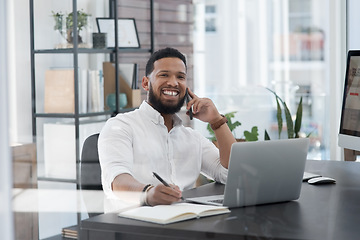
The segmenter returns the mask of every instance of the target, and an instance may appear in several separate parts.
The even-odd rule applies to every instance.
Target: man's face
[[[172,114],[178,112],[184,104],[186,87],[186,69],[185,65],[181,59],[177,58],[163,58],[154,62],[154,69],[148,77],[144,77],[143,81],[143,85],[144,89],[149,91],[148,101],[155,109],[161,113],[166,114]]]

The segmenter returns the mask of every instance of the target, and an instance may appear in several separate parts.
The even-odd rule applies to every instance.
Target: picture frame
[[[118,48],[140,48],[140,44],[137,30],[135,20],[134,18],[118,18]],[[107,35],[106,40],[107,38],[107,48],[115,48],[115,22],[113,18],[96,18],[97,26],[100,33],[106,33]]]

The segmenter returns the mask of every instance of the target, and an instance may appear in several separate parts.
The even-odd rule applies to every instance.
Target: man
[[[226,118],[220,114],[211,100],[206,98],[200,98],[188,89],[191,100],[185,107],[189,110],[193,108],[193,117],[211,124],[216,136],[219,145],[219,149],[199,133],[190,128],[183,127],[181,120],[176,114],[184,104],[185,95],[187,87],[187,69],[185,56],[177,50],[172,48],[165,48],[154,53],[150,58],[146,66],[146,75],[142,80],[142,87],[147,93],[147,98],[136,111],[120,114],[108,120],[100,134],[99,141],[99,154],[102,171],[102,181],[104,192],[108,197],[119,191],[144,191],[142,202],[147,205],[169,204],[181,200],[181,190],[192,188],[201,170],[218,181],[224,183],[227,177],[227,171],[231,146],[236,141],[226,123]],[[153,177],[153,171],[170,183],[172,187],[167,187]]]

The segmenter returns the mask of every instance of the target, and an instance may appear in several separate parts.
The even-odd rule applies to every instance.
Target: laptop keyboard
[[[209,202],[217,203],[222,204],[224,199],[216,199],[212,200],[209,200]]]

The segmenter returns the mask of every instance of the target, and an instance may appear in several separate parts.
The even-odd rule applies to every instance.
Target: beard
[[[179,112],[182,106],[184,105],[185,97],[179,99],[178,103],[174,105],[167,104],[161,101],[160,97],[155,95],[154,91],[153,90],[152,85],[150,85],[149,90],[149,96],[148,100],[152,107],[162,114],[173,114]]]

